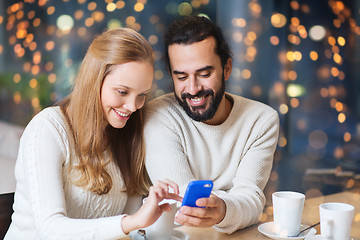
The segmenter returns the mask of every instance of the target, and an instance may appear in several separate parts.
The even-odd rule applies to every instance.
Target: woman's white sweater
[[[22,135],[15,170],[16,188],[11,225],[5,237],[6,240],[41,239],[118,239],[127,235],[122,232],[121,221],[125,213],[133,213],[142,203],[141,195],[130,199],[124,191],[124,183],[118,168],[113,161],[105,167],[111,177],[114,185],[108,194],[98,195],[74,185],[68,175],[69,160],[76,158],[73,142],[72,143],[69,127],[59,107],[50,107],[42,111],[31,120]]]

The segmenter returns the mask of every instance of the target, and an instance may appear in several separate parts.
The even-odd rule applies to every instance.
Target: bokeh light
[[[69,32],[73,27],[74,25],[74,21],[72,17],[68,15],[61,15],[57,20],[57,22],[56,23],[58,28],[65,33]]]
[[[356,44],[360,36],[360,27],[357,20],[360,13],[358,6],[350,6],[348,2],[330,0],[320,4],[316,1],[293,0],[282,2],[276,1],[230,0],[226,2],[210,0],[178,0],[160,1],[132,0],[128,1],[116,0],[92,1],[81,0],[41,1],[28,0],[19,2],[3,1],[0,5],[4,10],[0,15],[0,26],[5,34],[2,42],[0,39],[0,59],[5,63],[0,68],[0,101],[5,101],[1,117],[7,120],[24,124],[37,112],[63,98],[68,92],[74,80],[83,55],[94,36],[106,29],[121,27],[129,27],[143,34],[155,51],[154,83],[149,99],[165,94],[172,90],[171,80],[163,61],[163,34],[171,21],[183,16],[192,15],[204,16],[217,23],[222,29],[232,51],[233,63],[232,74],[226,83],[227,91],[266,103],[279,112],[281,126],[278,148],[275,153],[273,170],[270,179],[271,183],[269,189],[284,187],[284,179],[305,192],[309,196],[321,196],[326,192],[321,189],[316,189],[313,184],[306,187],[306,170],[319,166],[337,165],[358,166],[360,155],[358,139],[360,135],[358,101],[358,91],[354,84],[359,77],[357,71],[359,59]],[[344,188],[352,188],[358,186],[358,180],[349,179],[344,182]],[[287,179],[282,172],[285,165],[292,179]],[[264,213],[263,218],[271,216]]]
[[[191,4],[187,3],[188,2],[185,2],[181,3],[178,7],[178,13],[182,16],[186,16],[191,14],[192,12],[192,8]]]
[[[290,97],[299,97],[303,96],[306,92],[305,88],[302,86],[298,84],[289,84],[287,88],[287,95]]]
[[[326,33],[326,31],[324,27],[319,25],[314,25],[316,26],[311,27],[309,31],[309,35],[312,40],[316,41],[320,41],[325,37]]]
[[[271,23],[274,27],[279,28],[283,27],[286,23],[287,22],[286,17],[282,14],[278,13],[271,15]]]

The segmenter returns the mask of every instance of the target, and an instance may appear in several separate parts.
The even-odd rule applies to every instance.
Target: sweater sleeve
[[[30,198],[29,200],[37,235],[42,239],[117,239],[125,236],[121,227],[121,221],[124,215],[93,219],[74,219],[67,217],[67,213],[64,194],[62,174],[63,174],[63,165],[68,154],[66,141],[66,137],[62,131],[51,122],[43,118],[36,118],[27,128],[21,140],[18,160],[24,174],[19,177],[18,181],[25,184]],[[20,188],[25,186],[19,186]]]
[[[257,125],[253,130],[253,137],[250,136],[248,140],[249,146],[242,157],[234,179],[233,180],[233,187],[227,191],[216,191],[215,194],[226,202],[226,215],[222,222],[213,227],[218,231],[230,234],[239,229],[255,224],[260,220],[265,203],[265,198],[263,190],[269,178],[272,166],[274,153],[277,145],[279,128],[279,121],[277,113],[274,110],[271,116],[262,119]]]

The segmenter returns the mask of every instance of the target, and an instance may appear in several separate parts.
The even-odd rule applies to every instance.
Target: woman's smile
[[[119,111],[115,109],[113,109],[118,116],[122,119],[128,120],[130,117],[131,113],[126,113]]]

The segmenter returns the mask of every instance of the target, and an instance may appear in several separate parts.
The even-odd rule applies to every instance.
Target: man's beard
[[[216,94],[214,94],[214,91],[210,89],[211,90],[203,90],[199,91],[196,95],[192,95],[188,93],[183,93],[181,96],[181,100],[178,96],[175,92],[175,97],[178,102],[182,107],[188,115],[190,117],[194,120],[197,121],[205,121],[213,118],[215,115],[225,92],[225,84],[224,75],[222,78],[222,82],[220,87]],[[186,98],[199,98],[208,94],[209,94],[211,98],[208,107],[205,111],[196,111],[202,109],[207,106],[189,106],[186,100]]]

